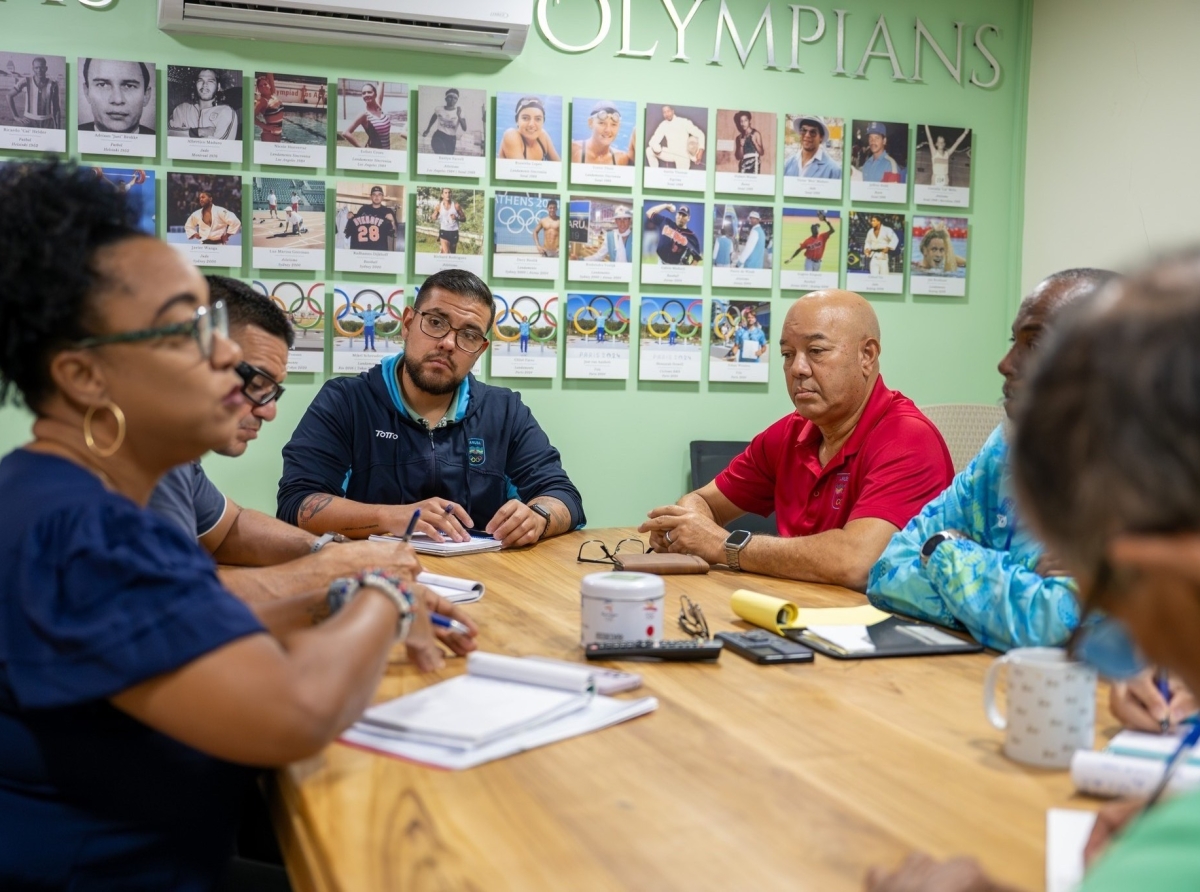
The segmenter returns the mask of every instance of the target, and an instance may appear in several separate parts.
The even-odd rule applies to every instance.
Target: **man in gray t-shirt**
[[[218,526],[227,509],[227,499],[209,479],[198,462],[190,462],[173,468],[166,473],[152,494],[148,504],[151,509],[169,518],[191,534],[201,539]]]

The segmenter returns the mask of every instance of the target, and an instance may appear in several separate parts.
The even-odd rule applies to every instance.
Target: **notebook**
[[[484,584],[478,581],[457,577],[446,576],[423,571],[417,576],[417,582],[423,584],[437,594],[453,603],[470,603],[480,600],[484,593]]]
[[[501,550],[501,542],[489,536],[472,536],[468,542],[436,541],[422,533],[415,533],[411,538],[409,543],[418,553],[445,556],[455,556]],[[370,540],[395,542],[402,541],[402,537],[389,535],[371,535]]]
[[[1096,819],[1095,812],[1070,809],[1049,809],[1047,813],[1046,852],[1046,892],[1074,892],[1082,881],[1084,870],[1084,849]]]
[[[658,704],[653,696],[627,701],[595,695],[595,678],[589,666],[546,662],[477,652],[468,656],[468,673],[372,708],[341,738],[345,743],[444,768],[465,768],[602,728],[654,710]]]
[[[803,644],[827,656],[843,659],[913,656],[980,652],[982,645],[955,636],[933,625],[891,615],[868,604],[847,608],[825,608],[801,607],[785,599],[742,589],[734,592],[730,601],[734,612],[744,620]]]
[[[1071,760],[1071,776],[1077,790],[1084,794],[1101,797],[1147,796],[1152,792],[1162,776],[1166,761],[1178,745],[1183,732],[1162,735],[1123,730],[1113,737],[1106,748],[1100,751],[1077,750]],[[1174,793],[1200,788],[1200,755],[1194,749],[1171,779],[1168,791]]]

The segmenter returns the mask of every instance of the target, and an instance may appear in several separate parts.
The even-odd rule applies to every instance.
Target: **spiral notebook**
[[[455,556],[501,550],[501,542],[493,537],[472,535],[468,542],[437,541],[423,533],[415,533],[408,542],[416,552],[441,556]],[[376,541],[403,542],[403,537],[388,535],[373,535],[368,538]]]
[[[654,697],[625,700],[596,695],[594,674],[587,665],[566,665],[478,652],[468,656],[468,673],[368,709],[363,718],[342,736],[343,743],[443,768],[462,769],[595,730],[653,711],[659,705]]]
[[[485,587],[482,582],[465,578],[446,576],[426,571],[422,571],[417,577],[417,582],[423,584],[434,592],[452,603],[470,603],[480,600],[483,596]]]

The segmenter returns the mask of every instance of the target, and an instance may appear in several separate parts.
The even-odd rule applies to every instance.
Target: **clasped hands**
[[[413,531],[425,534],[435,541],[468,542],[471,537],[468,531],[475,528],[472,518],[461,505],[441,497],[433,497],[416,503],[396,506],[389,514],[387,527],[393,535],[399,535],[406,528],[413,511],[418,509],[422,512]],[[549,522],[519,499],[512,499],[502,505],[483,530],[501,543],[503,549],[535,544],[545,532]]]
[[[653,509],[648,514],[648,520],[639,525],[638,532],[650,534],[650,546],[653,551],[699,556],[711,564],[724,564],[726,558],[725,541],[730,533],[711,518],[700,513],[678,505],[669,505]]]

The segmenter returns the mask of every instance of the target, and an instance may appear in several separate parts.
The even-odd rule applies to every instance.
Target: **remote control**
[[[723,642],[713,639],[694,639],[690,640],[637,641],[591,644],[586,646],[585,651],[587,660],[600,660],[647,659],[665,661],[693,661],[716,660],[723,650]]]

